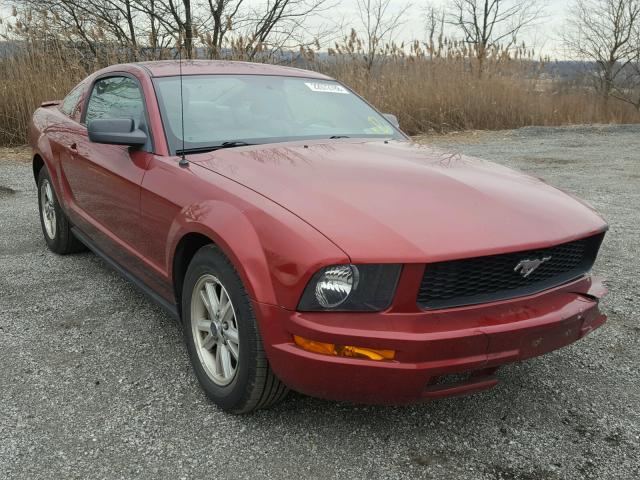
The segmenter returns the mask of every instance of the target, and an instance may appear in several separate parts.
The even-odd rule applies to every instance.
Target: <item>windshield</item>
[[[405,138],[392,124],[356,95],[335,81],[279,76],[237,75],[191,75],[183,77],[184,124],[184,148],[187,152],[210,147],[226,147],[307,139],[352,137],[365,138]],[[167,137],[172,153],[182,149],[180,105],[180,77],[161,77],[154,80]]]

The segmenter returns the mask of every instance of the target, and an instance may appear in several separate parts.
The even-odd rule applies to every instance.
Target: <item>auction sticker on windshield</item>
[[[318,92],[330,93],[349,94],[349,91],[341,85],[331,83],[311,82],[305,82],[306,86],[313,91]]]

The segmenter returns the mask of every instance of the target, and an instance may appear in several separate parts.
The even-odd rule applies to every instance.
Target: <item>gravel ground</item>
[[[384,478],[545,480],[564,479],[635,479],[640,477],[639,279],[640,253],[640,126],[531,128],[514,131],[457,135],[427,139],[440,145],[526,170],[590,201],[612,224],[595,271],[607,277],[611,292],[604,303],[609,323],[582,341],[543,357],[505,367],[499,374],[502,381],[494,390],[476,395],[399,408],[353,406],[293,395],[275,409],[243,417],[227,416],[206,400],[192,375],[178,325],[91,253],[60,257],[46,251],[37,218],[36,195],[29,164],[18,160],[19,152],[0,151],[0,309],[0,478],[254,478]]]

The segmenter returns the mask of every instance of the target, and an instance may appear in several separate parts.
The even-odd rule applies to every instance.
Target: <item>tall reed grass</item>
[[[362,41],[353,33],[328,50],[328,54],[320,54],[320,48],[303,50],[288,63],[329,74],[348,85],[382,111],[396,114],[405,133],[416,134],[432,131],[440,132],[469,129],[503,129],[534,125],[553,125],[583,123],[640,123],[640,114],[630,106],[614,100],[604,101],[594,90],[548,77],[544,72],[544,62],[532,60],[526,49],[508,51],[494,50],[483,64],[482,72],[474,65],[473,56],[466,45],[449,42],[426,46],[418,43],[408,46],[386,45],[373,62],[369,62]],[[33,112],[42,101],[63,98],[70,89],[90,73],[106,65],[136,58],[171,58],[175,52],[165,50],[156,52],[140,51],[133,55],[122,48],[102,46],[99,54],[87,51],[72,44],[41,36],[26,36],[0,59],[0,145],[25,144],[28,124]],[[283,56],[263,55],[261,61],[283,63]],[[243,59],[242,51],[231,49],[226,56],[233,59]]]

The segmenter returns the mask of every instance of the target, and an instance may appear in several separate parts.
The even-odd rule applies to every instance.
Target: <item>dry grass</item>
[[[32,153],[30,147],[20,146],[13,147],[0,147],[0,161],[25,162],[30,162],[32,158]]]
[[[303,51],[296,65],[329,74],[347,84],[382,111],[396,114],[404,130],[410,134],[464,130],[489,130],[515,128],[530,125],[553,125],[583,123],[640,123],[640,114],[630,106],[613,100],[607,103],[590,90],[563,84],[559,81],[543,79],[540,73],[542,63],[530,61],[531,53],[493,51],[480,76],[474,66],[472,53],[453,43],[423,50],[417,43],[409,49],[410,53],[393,45],[385,47],[371,69],[365,59],[362,44],[353,34],[331,50],[329,56],[321,56],[315,51]],[[11,57],[0,59],[0,145],[24,145],[29,120],[33,112],[42,101],[63,98],[72,87],[91,72],[110,63],[121,61],[122,49],[108,51],[99,59],[62,43],[26,38],[21,48]],[[166,58],[170,53],[165,51],[161,54]]]
[[[363,48],[358,39],[352,35],[336,48],[341,55],[334,62],[321,64],[311,61],[309,66],[326,72],[354,88],[382,111],[394,113],[398,116],[403,129],[411,134],[468,130],[493,130],[515,128],[530,125],[554,125],[588,123],[640,123],[640,113],[630,106],[612,99],[606,102],[595,91],[582,87],[573,86],[558,79],[549,79],[543,74],[545,61],[532,61],[533,53],[524,48],[509,52],[498,50],[492,51],[485,61],[483,71],[479,75],[473,52],[468,47],[452,42],[424,49],[416,42],[408,54],[393,45],[386,47],[379,65],[369,73],[362,59]]]
[[[25,48],[9,58],[0,59],[0,145],[11,145],[24,144],[26,140],[26,133],[31,116],[40,103],[46,100],[62,99],[79,81],[87,75],[88,69],[79,64],[71,51],[65,52],[58,49],[44,52],[29,48]]]

